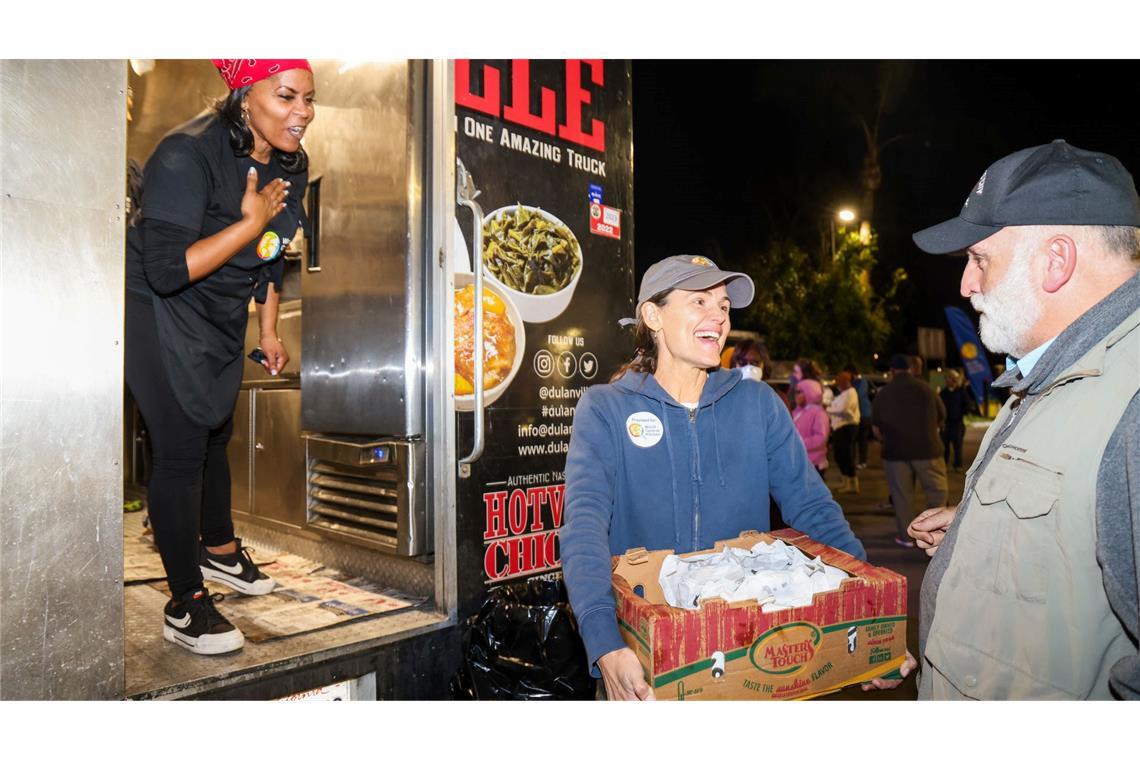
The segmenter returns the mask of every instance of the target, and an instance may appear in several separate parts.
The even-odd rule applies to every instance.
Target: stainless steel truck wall
[[[0,699],[114,699],[123,695],[122,412],[126,69],[123,61],[0,61],[0,582]]]

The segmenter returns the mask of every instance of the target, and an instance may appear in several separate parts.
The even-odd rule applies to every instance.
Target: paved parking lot
[[[889,568],[906,576],[908,583],[908,647],[917,657],[918,633],[919,593],[928,560],[927,554],[917,548],[909,549],[895,545],[896,525],[893,511],[880,505],[888,503],[888,491],[877,442],[870,443],[868,467],[859,471],[860,495],[835,495],[854,531],[863,543],[871,563]],[[963,450],[963,472],[949,471],[949,503],[957,504],[961,497],[964,484],[964,470],[973,460],[985,431],[983,426],[968,427]],[[912,675],[898,689],[888,692],[862,692],[855,686],[822,699],[916,699],[915,679]],[[834,491],[841,483],[838,468],[832,459],[825,480]],[[916,495],[916,510],[924,503]]]

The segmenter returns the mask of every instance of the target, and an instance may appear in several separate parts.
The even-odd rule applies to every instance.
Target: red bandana
[[[285,70],[298,69],[312,70],[310,65],[306,59],[211,59],[228,86],[232,90],[247,86]]]

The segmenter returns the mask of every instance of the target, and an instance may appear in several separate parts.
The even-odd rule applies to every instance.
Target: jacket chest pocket
[[[991,579],[992,589],[997,594],[1035,604],[1044,604],[1048,590],[1050,573],[1061,559],[1057,547],[1057,523],[1064,478],[1055,467],[1016,453],[1002,450],[995,456],[974,487],[980,523],[972,533],[984,532],[989,538],[991,568],[983,573]]]

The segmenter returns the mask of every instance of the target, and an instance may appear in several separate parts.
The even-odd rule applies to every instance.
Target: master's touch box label
[[[715,551],[727,547],[750,549],[758,542],[778,538],[852,575],[837,590],[815,594],[810,605],[766,613],[755,601],[731,603],[715,599],[705,601],[697,611],[667,606],[657,581],[663,560],[673,552],[633,550],[618,558],[613,577],[621,635],[639,658],[658,699],[803,699],[894,673],[902,663],[906,647],[906,577],[864,562],[789,529],[768,534],[750,533],[716,544]]]

